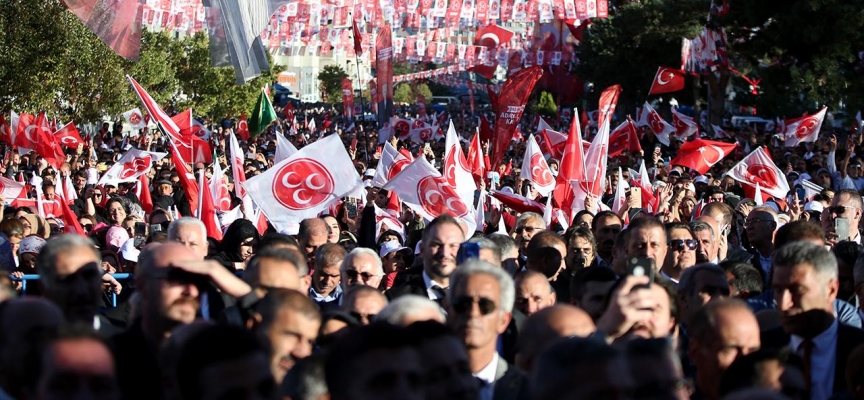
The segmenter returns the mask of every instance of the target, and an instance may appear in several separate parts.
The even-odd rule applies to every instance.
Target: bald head
[[[543,350],[560,339],[574,336],[585,337],[596,331],[595,323],[586,312],[572,305],[559,304],[541,310],[533,314],[525,322],[519,336],[518,349],[516,360],[517,365],[526,371],[530,372],[533,366],[534,359],[540,355]]]
[[[557,299],[556,294],[553,289],[547,278],[544,274],[530,270],[518,276],[515,282],[516,290],[516,300],[515,307],[528,316],[529,316],[543,309],[554,305]]]
[[[300,249],[306,256],[308,265],[314,265],[315,259],[315,253],[318,248],[328,242],[328,236],[330,232],[330,227],[323,218],[309,218],[301,221],[298,233],[298,240]]]

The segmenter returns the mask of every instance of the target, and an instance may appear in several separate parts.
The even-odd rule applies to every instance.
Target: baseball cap
[[[810,211],[823,212],[824,208],[823,204],[817,201],[810,201],[804,205],[804,211]]]
[[[701,183],[708,184],[709,182],[707,177],[703,175],[699,175],[695,180],[694,183],[699,184],[697,183]]]
[[[381,244],[381,248],[379,253],[380,257],[384,257],[389,254],[393,252],[399,251],[408,248],[401,245],[398,240],[389,240]]]
[[[119,250],[121,257],[125,260],[132,262],[138,262],[138,258],[140,254],[140,250],[135,247],[136,238],[132,238],[123,243]]]

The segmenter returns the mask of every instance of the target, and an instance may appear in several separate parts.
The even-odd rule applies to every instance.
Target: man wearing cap
[[[165,179],[160,179],[154,183],[156,196],[154,196],[153,201],[154,206],[157,206],[163,209],[167,210],[175,205],[173,195],[173,186],[169,180]]]

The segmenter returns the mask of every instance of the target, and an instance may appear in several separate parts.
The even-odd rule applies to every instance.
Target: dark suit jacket
[[[530,391],[527,374],[519,368],[509,364],[504,360],[499,358],[497,367],[495,385],[493,395],[493,400],[525,400],[530,399]]]
[[[385,293],[389,301],[407,294],[413,294],[428,298],[427,290],[422,275],[423,270],[422,266],[416,266],[400,272],[396,276],[393,287]]]
[[[864,344],[864,331],[838,322],[838,330],[836,344],[836,351],[835,374],[833,385],[833,393],[839,393],[845,391],[847,387],[846,382],[845,375],[848,357],[858,345]],[[790,335],[785,332],[782,327],[761,333],[761,339],[762,347],[778,349],[788,346],[790,341]]]

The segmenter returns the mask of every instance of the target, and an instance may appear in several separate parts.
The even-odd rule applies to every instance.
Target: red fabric
[[[649,95],[661,94],[666,93],[675,92],[683,89],[686,82],[685,77],[687,72],[680,70],[667,67],[659,67],[650,90]]]
[[[524,111],[528,99],[537,81],[543,76],[543,68],[538,66],[524,69],[509,77],[505,82],[493,103],[493,109],[496,114],[494,129],[494,136],[490,145],[490,160],[492,165],[499,165],[501,161]]]
[[[711,167],[730,154],[738,145],[722,142],[698,139],[693,141],[684,143],[679,150],[676,157],[671,161],[670,165],[678,165],[690,168],[697,171],[700,175],[706,173]]]
[[[149,215],[153,209],[153,203],[149,186],[149,180],[146,174],[142,174],[139,178],[138,184],[140,188],[139,200],[143,210]]]

